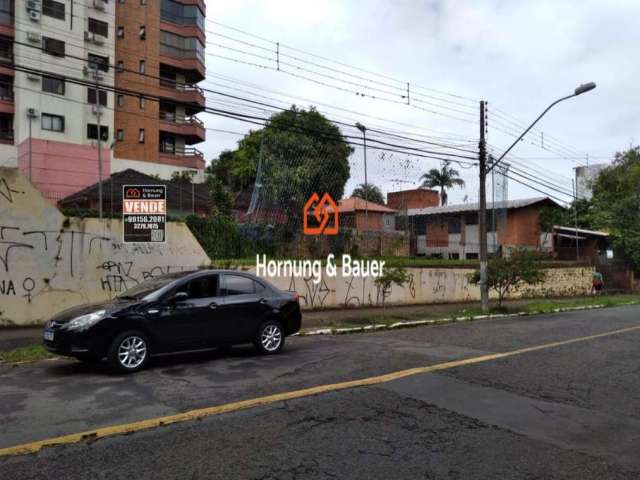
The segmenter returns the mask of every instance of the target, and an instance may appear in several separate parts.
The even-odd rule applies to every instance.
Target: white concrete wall
[[[167,224],[167,244],[122,244],[122,224],[120,220],[101,222],[97,219],[66,218],[54,207],[15,169],[0,168],[0,325],[23,325],[43,323],[55,313],[75,305],[108,299],[150,277],[173,271],[190,270],[209,265],[210,261],[185,224],[171,223]]]
[[[133,169],[148,175],[157,175],[162,179],[169,180],[174,172],[181,172],[187,170],[195,170],[187,168],[150,162],[148,162],[126,159],[115,157],[112,161],[112,173],[114,173],[128,169]],[[194,177],[194,183],[204,183],[204,170],[197,170],[197,173]],[[178,148],[179,144],[177,142],[176,147]]]
[[[475,270],[460,268],[408,268],[409,281],[401,287],[394,285],[388,292],[383,292],[375,283],[374,278],[364,278],[342,277],[339,268],[337,277],[330,277],[324,274],[320,283],[314,284],[312,278],[303,278],[283,277],[267,279],[284,290],[297,291],[300,295],[303,309],[381,306],[384,295],[387,305],[467,302],[480,300],[479,287],[470,283],[468,278]],[[523,287],[511,294],[508,298],[586,295],[590,293],[591,287],[592,269],[588,267],[547,269],[547,277],[542,284]],[[495,292],[491,292],[491,297],[496,298]]]
[[[93,81],[93,76],[84,76],[83,67],[87,66],[88,53],[109,57],[110,64],[115,64],[115,1],[108,2],[104,11],[93,9],[91,0],[81,2],[74,2],[73,17],[71,13],[70,2],[66,1],[66,20],[57,19],[49,16],[41,15],[38,23],[30,20],[24,1],[17,1],[15,7],[15,38],[17,42],[28,44],[39,48],[32,48],[18,43],[14,44],[15,64],[60,75]],[[97,124],[96,117],[87,101],[87,87],[66,82],[65,96],[42,92],[41,79],[28,79],[26,73],[16,71],[14,83],[15,88],[15,114],[14,125],[16,146],[29,137],[29,120],[26,113],[29,108],[35,108],[39,114],[46,113],[65,116],[65,129],[63,133],[41,130],[40,118],[33,120],[32,127],[32,137],[47,140],[90,145],[95,141],[87,139],[87,123]],[[28,40],[28,32],[32,32],[65,42],[65,58],[52,56],[39,50],[43,43]],[[88,30],[88,17],[109,23],[109,35],[104,40],[104,46],[84,41],[84,32]],[[101,124],[109,127],[109,135],[113,139],[114,129],[114,94],[108,91],[108,106],[102,109]],[[107,72],[101,72],[104,77],[101,81],[102,85],[114,87],[114,68]]]

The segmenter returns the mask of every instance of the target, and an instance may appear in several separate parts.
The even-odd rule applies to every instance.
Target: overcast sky
[[[567,148],[584,158],[568,159],[540,147],[543,141],[541,133],[515,147],[513,153],[537,179],[553,180],[570,190],[574,167],[589,155],[591,164],[605,162],[616,152],[638,142],[640,119],[640,65],[638,61],[640,1],[636,0],[554,0],[508,1],[490,0],[216,0],[207,2],[207,18],[278,42],[406,82],[466,97],[472,101],[422,90],[445,100],[437,102],[469,114],[437,109],[468,121],[448,118],[413,107],[432,108],[424,103],[411,106],[380,101],[329,88],[288,75],[207,55],[207,88],[243,96],[237,89],[249,90],[239,81],[310,100],[294,102],[303,107],[319,103],[354,110],[355,114],[318,106],[319,110],[331,118],[343,120],[358,119],[364,124],[423,135],[454,136],[477,142],[476,100],[488,100],[488,141],[500,151],[516,139],[502,132],[519,133],[521,129],[504,117],[505,112],[528,125],[550,102],[573,91],[576,86],[589,80],[598,83],[598,89],[558,105],[537,126],[544,134],[545,145],[569,156]],[[379,152],[368,150],[369,181],[380,186],[384,192],[409,188],[428,169],[439,166],[439,161]],[[259,54],[267,53],[217,36],[215,32],[266,47],[273,45],[208,22],[207,53],[263,64],[270,63],[212,44],[230,46]],[[200,145],[209,161],[225,149],[233,149],[240,137],[236,134],[208,131],[206,144]],[[459,169],[468,186],[450,192],[450,203],[477,200],[477,168]],[[242,133],[252,127],[239,121],[203,114],[207,127]],[[362,149],[357,148],[352,157],[352,177],[345,192],[349,195],[355,185],[364,181]],[[510,181],[508,187],[510,199],[537,196],[541,194]],[[257,93],[293,103],[294,99],[253,89]],[[350,70],[365,77],[376,77]]]

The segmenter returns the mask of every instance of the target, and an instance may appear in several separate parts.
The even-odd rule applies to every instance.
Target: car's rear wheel
[[[112,343],[109,349],[108,360],[111,366],[123,372],[134,372],[140,370],[146,366],[149,358],[149,344],[145,335],[137,331],[126,331],[117,336]]]
[[[283,327],[278,321],[272,320],[262,324],[258,330],[254,344],[258,351],[262,354],[275,354],[280,352],[284,346],[285,338]]]

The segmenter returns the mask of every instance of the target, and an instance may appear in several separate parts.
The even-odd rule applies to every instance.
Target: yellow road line
[[[311,396],[329,392],[384,383],[414,375],[438,371],[500,359],[523,354],[591,340],[640,330],[640,325],[612,331],[524,348],[507,352],[491,354],[475,357],[408,369],[362,379],[324,385],[245,400],[211,407],[196,409],[176,414],[129,423],[117,425],[61,436],[0,449],[0,457],[4,456],[30,454],[35,453],[46,447],[77,443],[86,440],[91,440],[140,431],[153,428],[256,407],[272,404],[278,402]]]

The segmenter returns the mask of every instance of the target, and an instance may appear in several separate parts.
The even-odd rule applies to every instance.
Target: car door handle
[[[263,298],[262,297],[259,301],[259,303],[265,305],[269,303],[269,301],[267,299]]]
[[[209,308],[212,309],[216,309],[218,306],[219,305],[215,302],[213,302],[209,304]]]

